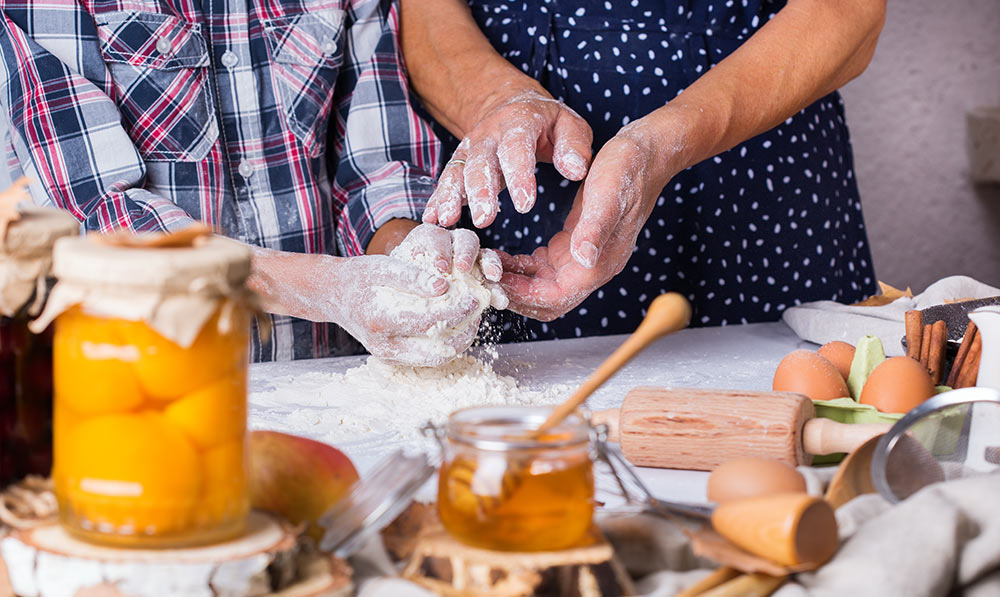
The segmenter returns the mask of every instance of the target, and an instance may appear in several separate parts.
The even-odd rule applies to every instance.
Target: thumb
[[[575,261],[585,268],[590,269],[596,266],[601,251],[610,239],[613,232],[617,227],[625,211],[625,201],[622,195],[623,190],[616,185],[606,183],[599,174],[592,173],[582,187],[582,203],[579,218],[571,233],[570,251]]]

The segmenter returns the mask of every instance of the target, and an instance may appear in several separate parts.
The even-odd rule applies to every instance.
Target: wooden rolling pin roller
[[[626,458],[635,465],[663,468],[710,470],[731,459],[750,456],[769,458],[795,466],[811,464],[812,456],[851,451],[872,437],[887,432],[891,424],[846,424],[815,417],[815,409],[810,399],[797,393],[726,390],[640,387],[633,389],[626,395],[621,408],[594,412],[591,416],[592,423],[608,425],[609,441],[618,441]]]

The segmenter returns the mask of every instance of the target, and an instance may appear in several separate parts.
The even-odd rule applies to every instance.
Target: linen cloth
[[[887,356],[897,356],[906,354],[900,341],[905,334],[905,314],[907,310],[922,309],[958,299],[974,299],[991,297],[1000,295],[1000,288],[993,287],[966,276],[949,276],[929,285],[925,291],[912,297],[902,297],[886,305],[878,306],[852,306],[833,301],[821,301],[806,303],[787,309],[783,314],[783,321],[802,339],[819,344],[840,340],[854,344],[864,335],[874,335],[880,338]]]
[[[887,596],[928,597],[958,594],[980,597],[1000,595],[1000,510],[997,506],[1000,493],[1000,473],[932,485],[894,506],[876,494],[859,496],[836,511],[842,544],[833,559],[816,572],[799,574],[775,593],[775,597],[880,597]],[[625,566],[637,580],[638,594],[653,597],[669,597],[710,573],[715,564],[694,555],[681,528],[663,519],[648,515],[611,516],[598,521]],[[393,575],[395,571],[379,546],[371,543],[351,560],[358,573],[359,596],[368,597],[425,597],[433,594]],[[828,481],[830,469],[817,469],[809,484]]]

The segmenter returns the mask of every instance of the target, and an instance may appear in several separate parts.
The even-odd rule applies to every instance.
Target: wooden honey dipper
[[[576,392],[559,405],[539,427],[510,439],[522,441],[537,440],[555,427],[584,403],[587,398],[641,351],[656,339],[684,328],[688,325],[691,315],[691,306],[685,297],[675,292],[661,294],[651,303],[643,320],[638,327],[581,385]],[[494,510],[516,490],[520,483],[519,479],[530,469],[531,461],[510,461],[505,471],[496,496],[475,495],[480,514],[487,514]],[[476,461],[462,461],[460,465],[453,465],[449,473],[451,480],[468,486],[471,494],[472,480],[476,471]]]

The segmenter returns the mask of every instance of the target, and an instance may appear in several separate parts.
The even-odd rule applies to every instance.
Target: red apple
[[[273,431],[252,431],[249,436],[251,503],[253,507],[277,513],[295,524],[304,522],[308,524],[307,531],[318,542],[324,530],[317,524],[318,519],[337,501],[347,493],[359,476],[352,462],[343,452],[325,443],[301,437]]]

